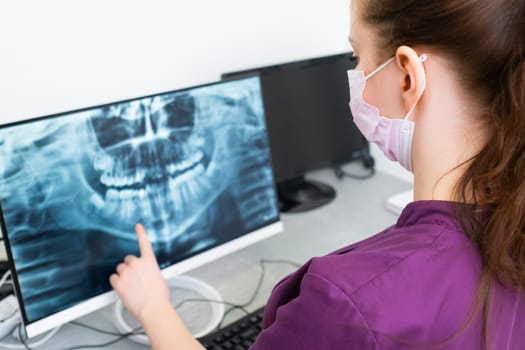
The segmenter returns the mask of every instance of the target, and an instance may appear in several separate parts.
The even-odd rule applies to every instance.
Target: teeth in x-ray
[[[114,175],[115,172],[108,170],[103,173],[100,179],[101,183],[107,187],[122,187],[141,186],[146,176],[146,172],[141,169],[136,170],[134,175],[124,176],[118,176]],[[182,176],[181,182],[185,180],[189,176],[195,173],[190,169],[198,165],[203,161],[204,155],[201,151],[197,152],[191,157],[178,163],[174,163],[170,164],[165,167],[169,175],[174,175],[178,173],[183,173],[178,177]],[[159,172],[159,177],[162,178],[163,174]]]
[[[113,165],[113,159],[109,156],[106,154],[102,152],[98,152],[94,158],[93,164],[95,169],[99,171],[102,171],[107,169],[111,169]]]
[[[178,168],[176,165],[172,164],[171,164],[166,167],[166,168],[171,176],[173,174],[178,170]]]
[[[135,175],[119,177],[113,177],[108,173],[104,173],[101,178],[101,183],[108,187],[120,187],[131,186],[137,183],[141,183],[144,179],[144,175],[138,172]]]
[[[102,197],[97,193],[93,193],[90,197],[90,201],[95,207],[95,208],[99,209],[103,208],[105,203]]]
[[[119,193],[119,191],[114,189],[109,189],[106,193],[106,200],[110,201],[114,201],[119,199],[120,198]]]
[[[129,199],[138,198],[143,199],[150,194],[152,188],[155,188],[159,186],[146,186],[140,189],[136,189],[128,188],[119,190],[119,189],[114,187],[110,188],[106,191],[106,200],[111,201],[124,201]],[[175,187],[205,172],[205,168],[202,164],[198,164],[185,172],[176,177],[168,179],[169,186],[172,191],[176,191]],[[194,181],[190,181],[188,186],[193,189],[193,192],[197,192],[197,186]]]
[[[199,152],[195,153],[192,157],[176,164],[171,164],[166,167],[167,170],[170,175],[173,175],[177,173],[193,167],[197,165],[203,161],[204,155],[203,153],[199,151]]]
[[[152,184],[147,184],[143,188],[137,189],[128,188],[120,190],[116,188],[111,188],[106,191],[106,208],[110,214],[127,222],[134,220],[141,216],[144,217],[156,218],[164,223],[158,228],[163,232],[156,235],[163,237],[169,237],[172,227],[171,223],[175,222],[180,225],[191,213],[195,212],[194,203],[202,203],[203,199],[210,190],[210,186],[206,177],[202,178],[205,171],[203,164],[198,164],[178,176],[169,179],[166,183]]]

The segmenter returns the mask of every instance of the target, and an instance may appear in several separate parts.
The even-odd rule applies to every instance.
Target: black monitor
[[[298,212],[315,208],[328,202],[335,197],[335,191],[329,186],[312,180],[306,181],[304,177],[307,171],[343,163],[357,159],[369,159],[369,150],[368,143],[354,124],[349,107],[349,88],[346,71],[355,67],[356,61],[350,53],[336,55],[293,62],[223,74],[222,78],[227,79],[258,75],[261,79],[274,174],[277,186],[281,210],[285,212]]]
[[[109,277],[117,265],[127,254],[139,254],[133,225],[138,221],[146,227],[160,265],[166,277],[189,270],[280,231],[281,227],[275,193],[259,78],[255,77],[173,91],[0,126],[0,222],[11,265],[11,270],[27,335],[33,336],[109,304],[117,298],[109,285]]]

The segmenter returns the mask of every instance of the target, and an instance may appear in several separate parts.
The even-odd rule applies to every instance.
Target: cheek
[[[380,115],[391,118],[403,118],[406,112],[403,112],[403,104],[400,87],[395,83],[393,79],[374,79],[374,77],[367,81],[364,91],[364,97],[365,101],[379,109]]]

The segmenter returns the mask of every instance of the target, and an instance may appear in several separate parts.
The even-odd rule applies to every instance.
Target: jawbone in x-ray
[[[278,217],[260,87],[258,77],[179,91],[6,126],[0,129],[0,194],[3,216],[27,318],[31,322],[50,315],[84,300],[110,290],[108,279],[118,263],[128,254],[139,254],[133,226],[139,221],[146,227],[162,268],[276,221]]]

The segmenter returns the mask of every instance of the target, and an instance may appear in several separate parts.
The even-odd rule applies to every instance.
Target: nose
[[[149,106],[145,106],[144,104],[141,104],[142,109],[142,113],[144,120],[145,126],[145,130],[144,136],[146,140],[150,140],[154,138],[156,133],[156,129],[153,123],[152,124],[151,113]]]

